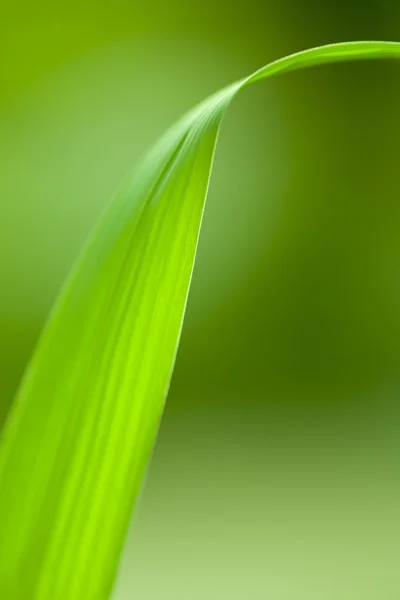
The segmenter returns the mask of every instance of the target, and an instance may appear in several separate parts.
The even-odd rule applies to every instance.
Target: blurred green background
[[[388,62],[326,66],[268,81],[241,95],[229,113],[220,138],[184,330],[162,428],[140,506],[132,526],[113,600],[253,599],[296,600],[394,600],[400,597],[399,557],[400,553],[400,411],[398,405],[400,350],[400,205],[399,201],[400,65]],[[400,40],[400,4],[391,0],[248,0],[244,3],[204,0],[201,4],[180,0],[140,2],[117,1],[6,3],[2,0],[0,28],[0,420],[4,417],[55,296],[95,220],[125,174],[154,140],[183,112],[220,87],[281,56],[319,44],[360,39]]]

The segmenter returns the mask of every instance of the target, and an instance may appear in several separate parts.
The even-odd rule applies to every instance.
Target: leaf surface
[[[237,92],[249,85],[277,74],[324,63],[373,58],[400,58],[400,44],[385,42],[354,42],[317,48],[281,59],[222,90],[197,107],[166,134],[125,181],[97,225],[72,272],[54,308],[15,399],[3,434],[0,452],[0,597],[9,600],[107,600],[112,590],[130,517],[155,441],[174,364],[190,284],[205,201],[220,124],[229,105]]]

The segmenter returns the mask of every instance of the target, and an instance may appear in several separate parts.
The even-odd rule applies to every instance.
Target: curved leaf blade
[[[2,440],[0,456],[0,596],[12,600],[78,600],[90,598],[105,600],[111,592],[130,516],[154,445],[175,359],[190,284],[205,201],[220,124],[232,99],[240,89],[273,75],[323,63],[372,58],[400,58],[400,44],[384,42],[356,42],[315,48],[277,61],[210,97],[168,132],[128,178],[98,224],[56,303],[13,405]]]

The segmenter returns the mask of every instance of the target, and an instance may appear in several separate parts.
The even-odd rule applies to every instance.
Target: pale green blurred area
[[[394,62],[323,67],[269,81],[239,96],[225,122],[218,149],[183,336],[161,433],[143,497],[128,542],[114,600],[192,599],[389,600],[400,598],[398,559],[400,552],[400,411],[397,404],[400,355],[400,205],[399,200],[400,66]],[[127,171],[156,138],[186,110],[216,89],[280,56],[318,44],[355,39],[400,39],[400,7],[390,0],[361,2],[249,0],[245,3],[159,1],[144,3],[103,1],[83,3],[3,4],[0,30],[0,411],[4,416],[55,295],[94,222]]]

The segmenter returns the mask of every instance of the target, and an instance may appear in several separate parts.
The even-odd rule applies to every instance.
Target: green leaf
[[[400,43],[362,42],[327,46],[296,54],[271,64],[214,95],[190,113],[161,139],[124,184],[102,217],[69,278],[50,317],[15,400],[2,439],[0,459],[0,597],[9,600],[105,600],[111,593],[128,524],[156,437],[177,350],[215,148],[221,121],[236,92],[272,75],[323,63],[370,58],[400,58]]]

